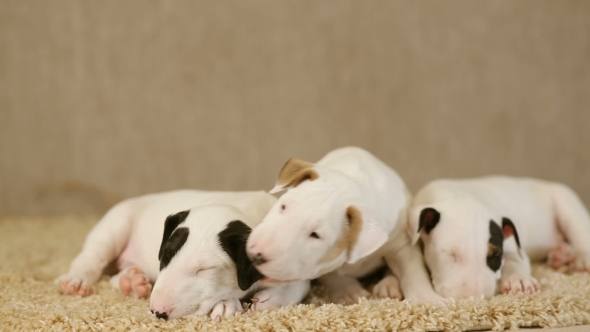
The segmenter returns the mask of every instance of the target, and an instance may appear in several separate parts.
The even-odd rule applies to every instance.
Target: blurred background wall
[[[150,192],[184,188],[235,190],[271,189],[281,166],[292,155],[313,162],[333,148],[356,144],[371,151],[398,171],[413,191],[434,178],[477,176],[494,173],[532,176],[565,182],[579,192],[587,205],[590,201],[590,1],[355,1],[49,1],[1,0],[0,5],[0,215],[31,214],[41,215],[103,213],[115,200]]]

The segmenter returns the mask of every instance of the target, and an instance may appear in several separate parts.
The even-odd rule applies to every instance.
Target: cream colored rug
[[[565,275],[542,266],[535,266],[534,273],[542,285],[542,291],[536,295],[498,296],[489,301],[477,299],[457,301],[446,306],[440,306],[402,302],[395,300],[365,300],[355,305],[345,306],[323,303],[321,288],[314,289],[305,304],[257,313],[248,311],[219,323],[200,317],[191,317],[183,320],[165,321],[157,319],[149,312],[148,301],[127,298],[109,286],[105,278],[97,287],[97,294],[86,298],[61,295],[52,280],[67,269],[71,260],[79,251],[86,235],[97,219],[93,218],[75,218],[47,219],[3,218],[0,224],[0,331],[28,330],[44,330],[90,331],[107,330],[134,331],[163,330],[192,331],[309,331],[313,330],[326,331],[457,331],[530,327],[557,327],[590,324],[590,275],[584,274]]]

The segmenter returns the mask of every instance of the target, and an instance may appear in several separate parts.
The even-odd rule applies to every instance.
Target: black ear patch
[[[189,235],[189,229],[185,227],[180,227],[182,228],[177,228],[167,240],[162,247],[163,248],[162,253],[160,260],[160,270],[164,269],[168,265],[172,259],[176,254],[182,247],[186,241]]]
[[[219,240],[222,248],[230,257],[234,262],[236,266],[238,284],[241,290],[245,291],[251,287],[257,281],[264,277],[254,266],[250,261],[247,255],[246,248],[246,242],[252,229],[240,220],[230,221],[223,231],[218,234]]]
[[[160,263],[160,270],[161,270],[168,265],[170,261],[186,241],[188,237],[189,232],[187,228],[183,228],[184,230],[177,234],[174,230],[182,223],[186,220],[191,210],[186,211],[182,211],[167,217],[165,221],[163,236],[158,256]],[[174,232],[174,241],[173,243],[167,243],[172,240],[172,238],[173,232]],[[185,233],[187,235],[181,235]]]
[[[491,270],[495,272],[499,270],[502,264],[503,246],[504,235],[500,226],[491,220],[490,219],[489,227],[490,237],[488,243],[488,251],[486,259],[486,263]]]
[[[438,223],[440,220],[440,213],[433,208],[426,208],[421,211],[419,218],[419,222],[418,233],[424,228],[426,235],[430,233]]]
[[[502,220],[502,227],[503,235],[504,239],[506,239],[513,235],[514,235],[515,239],[516,242],[518,247],[521,248],[521,244],[520,243],[518,234],[516,230],[516,228],[512,221],[509,219],[504,217]]]

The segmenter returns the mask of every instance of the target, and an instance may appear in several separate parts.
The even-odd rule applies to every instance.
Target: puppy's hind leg
[[[82,250],[72,262],[67,273],[59,277],[56,281],[60,286],[61,291],[65,294],[87,296],[94,292],[93,286],[101,276],[104,269],[109,263],[119,256],[127,244],[131,233],[132,226],[130,201],[126,201],[118,204],[109,210],[106,214],[92,230],[87,237]]]
[[[575,250],[575,257],[572,264],[573,270],[590,272],[590,241],[587,240],[590,236],[590,214],[579,197],[573,190],[566,186],[561,184],[555,184],[552,190],[553,203],[557,218],[557,222],[566,239],[572,246]]]
[[[575,249],[570,245],[566,242],[563,242],[549,252],[547,260],[548,265],[555,269],[557,269],[563,266],[569,265],[573,263],[575,259]]]

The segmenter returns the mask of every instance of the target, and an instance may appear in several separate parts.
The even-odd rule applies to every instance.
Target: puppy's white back
[[[343,173],[369,189],[365,194],[369,199],[378,201],[375,205],[380,211],[381,216],[377,220],[385,223],[379,226],[390,233],[397,224],[399,213],[408,203],[410,195],[406,188],[405,184],[399,175],[390,167],[366,150],[356,147],[345,147],[339,149],[333,150],[316,163],[326,168]]]

